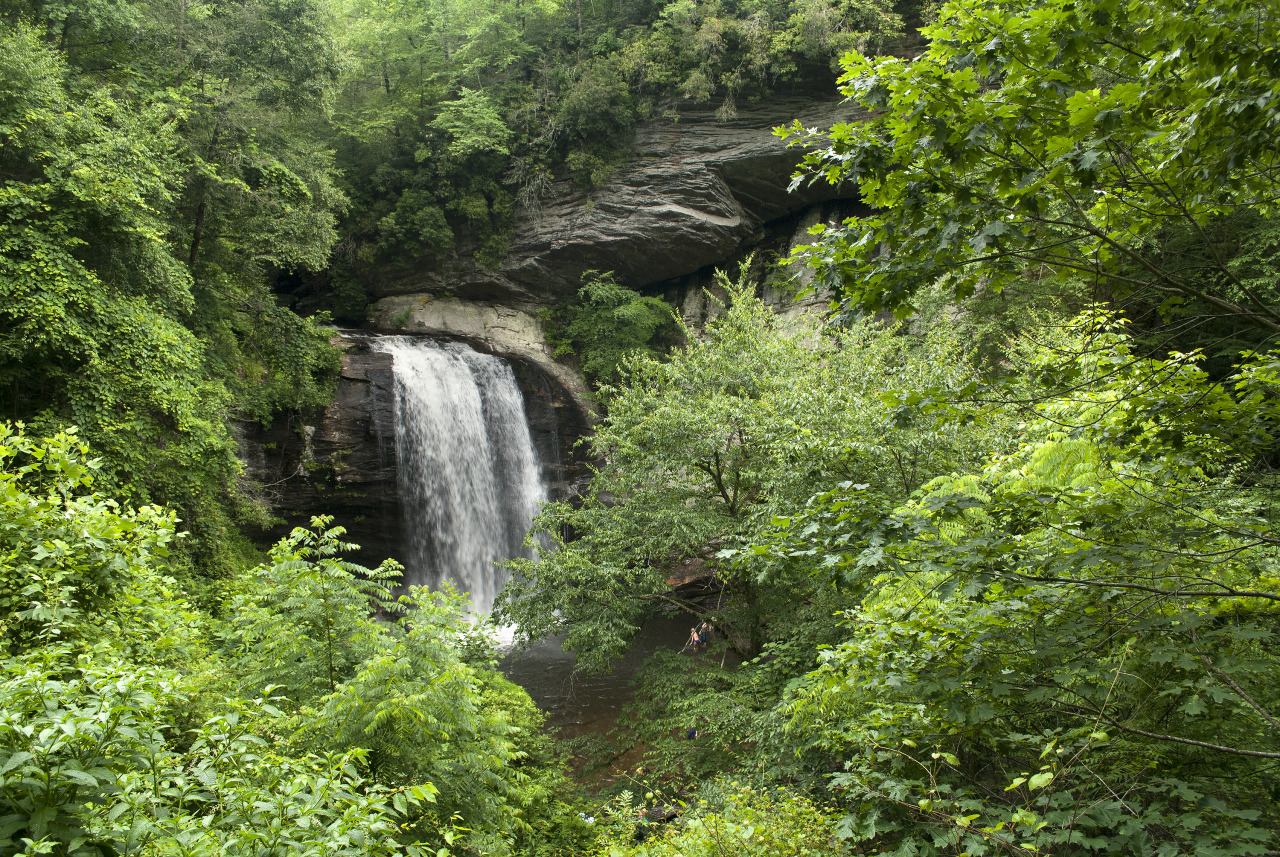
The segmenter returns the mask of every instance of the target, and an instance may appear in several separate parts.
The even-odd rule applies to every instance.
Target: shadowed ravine
[[[449,581],[469,594],[475,611],[487,613],[510,575],[498,563],[507,558],[532,555],[524,540],[533,516],[547,495],[535,449],[531,441],[522,395],[510,366],[498,357],[478,353],[466,345],[400,336],[373,337],[371,348],[392,355],[395,384],[395,436],[399,486],[408,543],[405,582],[437,588]],[[689,632],[686,618],[652,619],[610,674],[599,676],[574,675],[575,656],[562,650],[560,638],[537,642],[522,650],[507,651],[502,670],[527,690],[548,716],[547,726],[562,738],[614,731],[620,710],[632,699],[631,683],[644,659],[660,648],[678,647]]]

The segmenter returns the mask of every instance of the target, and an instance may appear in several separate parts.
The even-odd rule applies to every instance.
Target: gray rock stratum
[[[390,275],[375,287],[378,297],[429,294],[515,307],[543,306],[576,289],[585,270],[611,270],[627,285],[638,288],[688,275],[720,262],[762,240],[766,225],[824,201],[856,198],[856,189],[822,184],[787,192],[799,156],[774,135],[772,129],[798,119],[807,127],[826,127],[836,122],[856,120],[859,114],[839,101],[793,98],[740,108],[737,117],[721,122],[710,109],[686,111],[677,121],[663,120],[638,127],[631,144],[633,158],[602,188],[589,193],[576,192],[568,181],[558,182],[540,211],[520,214],[506,259],[497,271],[482,270],[466,255]],[[377,308],[374,317],[384,319],[388,315]]]
[[[788,193],[789,178],[799,159],[771,131],[798,118],[809,128],[855,118],[853,111],[837,102],[773,101],[763,107],[743,108],[733,120],[719,121],[709,112],[684,114],[679,121],[643,125],[634,136],[635,162],[618,172],[608,185],[586,199],[570,196],[558,198],[517,229],[509,258],[500,273],[534,294],[563,293],[576,287],[583,270],[612,270],[624,282],[636,288],[686,275],[730,257],[743,246],[761,240],[763,225],[815,204],[852,193],[822,184]]]

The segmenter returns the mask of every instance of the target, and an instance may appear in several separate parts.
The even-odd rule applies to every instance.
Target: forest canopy
[[[1280,852],[1280,553],[1276,527],[1280,384],[1276,139],[1280,119],[1280,10],[1231,0],[958,0],[940,5],[859,0],[425,0],[415,3],[303,0],[23,2],[0,8],[0,855],[204,854],[663,855],[1265,855]],[[232,424],[296,418],[327,403],[340,367],[330,322],[360,322],[371,278],[456,252],[496,266],[515,216],[535,216],[556,181],[597,189],[626,161],[629,130],[700,104],[727,121],[742,104],[796,88],[842,95],[866,113],[856,124],[780,130],[804,159],[794,180],[857,187],[866,214],[815,227],[789,268],[836,298],[830,313],[780,314],[760,296],[761,258],[718,273],[705,322],[597,271],[544,316],[553,345],[595,380],[603,417],[586,443],[596,467],[576,498],[545,504],[498,612],[526,640],[560,634],[583,670],[607,670],[652,618],[678,616],[707,634],[648,661],[618,732],[565,743],[548,734],[533,700],[501,674],[491,629],[466,615],[464,596],[404,586],[395,561],[354,562],[356,547],[322,510],[267,548],[253,544],[273,515],[242,474]],[[639,759],[622,780],[591,791],[575,779],[596,759]]]
[[[918,58],[846,55],[841,91],[871,116],[832,128],[780,131],[809,152],[795,181],[855,184],[874,212],[817,228],[792,263],[810,266],[840,302],[825,330],[789,330],[755,299],[747,276],[725,285],[729,309],[667,362],[638,354],[608,391],[609,414],[592,441],[604,462],[584,503],[549,505],[538,525],[565,539],[555,554],[524,563],[504,609],[533,634],[559,628],[590,664],[621,649],[657,603],[671,604],[711,626],[742,667],[663,656],[647,672],[632,727],[652,744],[649,763],[678,777],[704,778],[724,769],[812,789],[841,809],[833,828],[849,847],[890,855],[1019,853],[1262,854],[1274,849],[1278,797],[1270,781],[1280,750],[1274,688],[1277,587],[1274,523],[1275,366],[1274,145],[1278,99],[1274,10],[1228,3],[948,3]],[[723,600],[669,590],[669,570],[695,562],[713,569]],[[740,810],[721,802],[711,819],[732,832]],[[674,726],[699,723],[697,744],[670,740]],[[871,316],[884,309],[910,321],[895,328]],[[697,842],[694,821],[666,842]]]

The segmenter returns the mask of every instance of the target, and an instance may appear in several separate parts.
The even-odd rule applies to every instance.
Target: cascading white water
[[[494,562],[532,553],[523,543],[532,518],[546,497],[538,459],[529,431],[523,399],[510,366],[499,358],[479,353],[464,345],[401,337],[379,337],[372,348],[392,355],[396,392],[396,437],[399,494],[405,513],[409,546],[405,582],[439,588],[448,579],[470,596],[474,610],[487,613],[509,575]]]

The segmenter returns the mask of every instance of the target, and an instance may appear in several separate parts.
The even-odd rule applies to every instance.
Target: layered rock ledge
[[[630,163],[619,169],[605,187],[589,192],[576,191],[568,180],[557,183],[539,212],[521,212],[506,258],[498,270],[483,270],[466,254],[390,274],[374,287],[377,298],[413,295],[449,296],[496,306],[530,308],[547,305],[578,288],[584,270],[609,270],[634,289],[692,274],[727,259],[762,239],[767,225],[823,202],[857,199],[856,188],[818,184],[789,193],[790,177],[801,157],[773,134],[773,128],[799,120],[807,127],[824,127],[858,118],[860,114],[840,101],[791,98],[741,108],[735,118],[722,121],[710,109],[687,111],[677,119],[649,122],[634,131]],[[376,319],[388,317],[380,301],[374,312]]]

